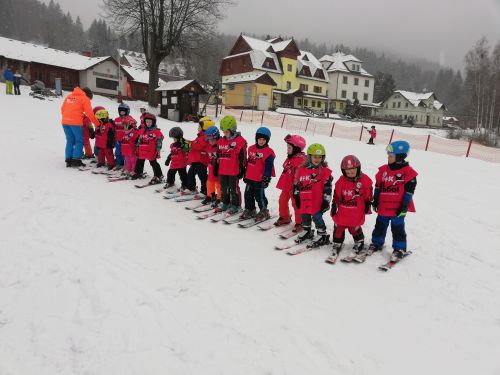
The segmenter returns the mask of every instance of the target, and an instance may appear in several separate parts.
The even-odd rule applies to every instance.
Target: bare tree
[[[204,41],[215,33],[218,20],[222,18],[224,9],[232,4],[231,0],[104,0],[104,7],[113,20],[116,28],[123,34],[139,31],[142,39],[142,44],[149,70],[148,104],[152,106],[157,106],[155,91],[158,85],[158,72],[160,63],[175,50],[183,52],[204,47]]]

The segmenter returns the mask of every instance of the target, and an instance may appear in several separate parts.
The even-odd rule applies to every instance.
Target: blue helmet
[[[390,153],[392,153],[396,155],[408,154],[410,150],[410,144],[406,141],[395,141],[393,142],[387,146],[386,151]]]
[[[271,137],[271,131],[266,127],[261,127],[257,129],[256,134],[256,140],[259,138],[265,138],[268,143]]]
[[[128,116],[130,113],[130,108],[127,104],[123,103],[120,103],[118,107],[118,113],[120,113],[120,111],[124,111],[126,112],[126,116]]]
[[[218,139],[220,138],[220,134],[219,130],[217,126],[212,126],[205,130],[205,138],[206,140],[213,139]]]

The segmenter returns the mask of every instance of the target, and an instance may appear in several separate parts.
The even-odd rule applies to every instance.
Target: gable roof
[[[145,84],[149,84],[149,72],[148,70],[138,69],[124,65],[121,65],[122,69],[130,76],[132,81]],[[166,82],[161,79],[160,78],[158,84],[161,85],[165,84]]]
[[[304,66],[309,67],[312,76],[306,78],[310,79],[322,81],[327,82],[329,81],[328,75],[326,70],[321,63],[312,53],[305,51],[300,50],[301,53],[297,61],[297,71],[300,72]],[[318,70],[323,71],[324,79],[319,78],[314,76]]]
[[[325,55],[319,59],[328,72],[335,72],[339,71],[348,73],[359,74],[364,76],[373,77],[373,76],[360,66],[360,71],[351,70],[346,63],[351,62],[355,62],[360,64],[363,62],[353,55],[350,54],[348,55],[340,51],[339,51],[331,55]]]
[[[223,83],[226,84],[236,83],[253,82],[260,83],[275,86],[277,86],[276,82],[272,78],[268,73],[264,72],[251,72],[249,73],[245,73],[237,74],[224,78]]]
[[[200,84],[195,80],[183,80],[181,81],[170,81],[166,82],[156,89],[155,91],[177,91],[182,90],[190,86],[196,88],[196,91],[203,94],[206,94],[206,92]]]
[[[97,57],[87,57],[75,52],[68,52],[39,45],[2,37],[0,37],[0,55],[6,58],[20,61],[31,62],[65,68],[80,71],[86,70],[94,66],[107,60],[112,60],[116,62],[111,56]]]
[[[145,54],[138,52],[119,49],[118,52],[121,58],[125,58],[130,64],[132,68],[143,70],[147,70],[148,67]],[[180,76],[184,76],[186,73],[184,66],[179,63],[168,64],[167,62],[163,61],[160,63],[159,70],[160,74],[172,75],[174,68],[177,68]]]
[[[445,105],[438,101],[434,93],[433,92],[423,93],[417,93],[408,91],[400,90],[395,90],[394,94],[398,93],[411,103],[415,108],[421,105],[425,105],[425,101],[429,100],[432,96],[433,102],[432,104],[435,109],[445,109]]]

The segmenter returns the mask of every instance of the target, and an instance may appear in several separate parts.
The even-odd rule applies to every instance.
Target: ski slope
[[[376,269],[389,256],[391,239],[383,254],[376,254],[361,265],[339,263],[334,266],[323,263],[329,252],[326,248],[293,257],[272,249],[280,240],[271,233],[197,220],[182,204],[165,200],[151,188],[136,190],[131,181],[108,183],[105,177],[64,167],[64,134],[59,123],[61,100],[41,101],[24,96],[4,96],[5,88],[1,83],[0,168],[0,375],[109,374],[132,375],[181,374],[227,375],[241,374],[305,375],[341,374],[345,375],[500,374],[500,202],[498,198],[500,171],[497,164],[418,151],[410,153],[409,163],[420,173],[415,198],[417,213],[407,216],[409,248],[415,252],[387,274]],[[384,146],[371,146],[347,140],[308,136],[308,142],[323,142],[336,180],[341,158],[351,152],[361,159],[364,172],[373,177],[378,167],[386,161]],[[270,142],[278,157],[276,163],[278,174],[285,155],[284,132],[275,128]],[[115,117],[117,104],[109,99],[96,96],[92,105],[104,105]],[[277,208],[276,178],[267,192],[272,210]],[[255,126],[242,124],[239,130],[252,143]],[[197,124],[182,124],[187,139],[194,138]],[[375,217],[370,215],[364,228],[369,240]],[[166,134],[173,123],[160,118],[159,126]],[[132,115],[138,117],[138,103],[132,103]],[[353,240],[347,234],[346,244],[350,246]]]

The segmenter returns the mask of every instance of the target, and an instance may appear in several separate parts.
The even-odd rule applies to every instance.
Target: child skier
[[[269,142],[271,135],[270,129],[261,126],[256,132],[255,139],[256,143],[248,148],[248,155],[246,171],[244,180],[246,187],[244,196],[245,200],[245,209],[240,217],[245,220],[255,217],[255,221],[264,221],[270,218],[269,210],[267,209],[268,201],[265,195],[265,190],[269,185],[271,178],[275,176],[274,165],[275,153],[269,146]],[[255,202],[257,202],[260,211],[256,214]]]
[[[188,163],[190,166],[187,176],[187,188],[192,194],[196,193],[196,176],[198,176],[200,183],[200,192],[205,195],[207,194],[206,181],[207,183],[207,174],[208,156],[206,150],[209,145],[205,138],[205,131],[207,129],[215,124],[213,120],[208,117],[200,118],[197,137],[191,144],[188,156]]]
[[[208,162],[207,194],[206,198],[202,202],[203,204],[207,204],[211,203],[214,208],[218,206],[219,201],[221,197],[221,189],[220,182],[218,177],[214,175],[214,169],[217,162],[217,151],[218,149],[217,142],[220,138],[219,129],[215,126],[210,126],[205,132],[205,138],[209,144],[207,148]]]
[[[393,249],[391,260],[396,261],[404,257],[407,249],[407,245],[405,227],[405,217],[408,212],[415,212],[413,197],[417,182],[416,178],[418,174],[405,160],[410,149],[409,143],[405,141],[394,141],[387,148],[388,160],[388,164],[380,167],[376,175],[376,185],[374,193],[373,208],[378,214],[375,227],[372,233],[372,242],[369,247],[368,251],[369,255],[375,251],[380,251],[384,245],[387,228],[390,222],[393,239],[392,245]]]
[[[119,103],[118,110],[119,116],[114,120],[115,126],[116,141],[115,146],[115,156],[117,168],[123,168],[125,162],[122,153],[121,148],[123,137],[131,125],[136,126],[137,122],[130,114],[130,107],[124,103]]]
[[[218,162],[215,169],[215,175],[219,177],[221,186],[222,200],[222,206],[217,209],[223,212],[226,211],[230,214],[235,214],[240,210],[241,204],[241,195],[239,187],[239,179],[243,178],[245,172],[247,142],[237,131],[237,123],[234,116],[228,115],[223,118],[220,122],[220,129],[224,132],[224,137],[220,138],[217,143],[218,149]]]
[[[107,163],[108,170],[115,168],[115,161],[113,153],[113,149],[115,144],[115,138],[114,125],[113,121],[109,118],[109,114],[107,110],[101,107],[103,109],[96,108],[95,117],[102,123],[96,128],[95,135],[95,145],[97,149],[97,154],[98,158],[97,167],[103,167]]]
[[[154,175],[149,184],[160,184],[163,178],[163,174],[160,166],[156,159],[160,159],[160,153],[162,146],[162,142],[164,137],[160,129],[156,125],[156,116],[150,113],[147,113],[144,118],[145,127],[141,130],[136,145],[138,147],[135,171],[131,178],[135,180],[142,177],[144,169],[145,160],[149,160],[150,165],[153,169]]]
[[[344,157],[341,163],[341,167],[342,175],[335,184],[335,186],[331,208],[331,215],[335,224],[333,235],[333,248],[331,257],[336,259],[343,245],[346,228],[352,236],[355,242],[353,249],[354,253],[359,253],[364,247],[364,235],[361,227],[365,221],[365,215],[371,213],[370,209],[372,198],[373,184],[371,179],[365,174],[361,172],[361,164],[358,158],[352,154]]]
[[[124,134],[121,143],[121,153],[124,158],[125,166],[125,173],[130,176],[134,175],[137,159],[137,148],[136,144],[138,139],[141,134],[141,130],[138,129],[134,120],[126,124],[127,129]]]
[[[323,217],[323,213],[328,211],[332,190],[332,172],[327,166],[325,159],[326,154],[323,146],[319,144],[312,144],[307,148],[308,159],[306,163],[296,171],[296,182],[294,190],[294,196],[297,206],[301,211],[302,225],[303,229],[296,240],[297,244],[307,240],[311,240],[310,247],[318,247],[329,243],[329,236],[326,232],[326,226]],[[313,220],[317,230],[317,236],[314,236],[314,231],[310,228]]]
[[[93,125],[90,119],[85,115],[84,114],[83,121],[83,127],[84,149],[84,154],[83,159],[90,159],[94,157],[94,156],[90,140],[95,138],[95,130]]]
[[[289,207],[289,202],[291,199],[294,212],[295,226],[294,231],[298,232],[302,229],[301,224],[301,216],[300,211],[296,205],[293,197],[294,179],[297,169],[307,161],[307,158],[303,151],[306,145],[306,142],[304,138],[298,135],[287,135],[284,140],[287,144],[287,158],[283,164],[283,171],[277,183],[277,188],[281,190],[279,201],[279,218],[274,224],[277,226],[285,225],[291,222],[291,217]]]
[[[367,144],[374,145],[374,141],[377,135],[376,129],[375,126],[371,126],[371,128],[369,131],[367,127],[363,126],[368,132],[370,134],[370,138]]]
[[[170,166],[167,175],[167,180],[165,188],[169,188],[174,186],[176,173],[178,173],[181,181],[181,191],[186,190],[187,180],[187,175],[186,171],[188,154],[190,146],[189,142],[183,138],[183,130],[179,127],[172,127],[169,132],[169,137],[172,138],[173,142],[170,146],[170,153],[165,162],[165,166]]]

